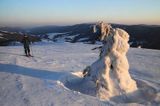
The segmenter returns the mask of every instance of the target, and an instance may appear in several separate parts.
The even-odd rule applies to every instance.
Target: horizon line
[[[0,24],[0,27],[37,27],[50,26],[55,26],[59,27],[66,26],[72,26],[80,24],[94,24],[99,22],[100,21],[96,22],[84,22],[80,23],[68,24],[58,24],[60,25],[56,24],[38,24],[40,25],[36,24],[34,24],[30,25],[32,24],[28,25],[25,24],[21,25],[17,25],[19,24],[15,25],[11,24],[12,25],[6,25]],[[130,23],[126,24],[128,23],[120,23],[112,22],[108,22],[108,24],[112,24],[125,25],[141,25],[154,26],[160,26],[160,24],[150,24],[138,23],[134,24]],[[105,23],[107,23],[106,21]]]

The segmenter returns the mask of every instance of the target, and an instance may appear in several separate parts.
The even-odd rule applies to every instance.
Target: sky
[[[86,23],[102,21],[110,23],[129,24],[143,24],[160,25],[160,0],[0,0],[0,25],[69,25],[82,23]]]

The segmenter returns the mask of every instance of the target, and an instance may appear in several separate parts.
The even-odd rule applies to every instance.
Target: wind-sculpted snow
[[[135,49],[131,48],[127,54],[128,59],[130,64],[130,69],[129,69],[131,76],[137,83],[138,89],[134,92],[127,94],[126,96],[122,95],[113,97],[108,100],[102,101],[97,98],[95,90],[95,85],[93,81],[87,82],[83,79],[83,75],[81,70],[88,66],[98,59],[99,54],[99,50],[91,50],[91,49],[100,45],[93,45],[78,43],[49,43],[45,42],[44,44],[37,44],[32,46],[33,53],[34,57],[29,58],[23,56],[24,52],[22,46],[16,46],[0,47],[0,106],[95,106],[115,106],[122,105],[120,106],[129,105],[137,106],[142,105],[152,105],[158,106],[160,103],[160,65],[160,51],[151,50],[143,49]]]
[[[128,33],[121,29],[114,29],[109,26],[109,25],[102,23],[100,24],[101,34],[101,40],[104,42],[102,47],[99,59],[92,64],[92,65],[87,67],[84,71],[86,81],[90,80],[93,81],[94,81],[96,89],[97,95],[100,99],[108,99],[114,96],[123,95],[133,92],[137,90],[137,86],[136,83],[131,77],[129,73],[129,66],[126,54],[129,48],[128,40],[129,42],[129,37]]]

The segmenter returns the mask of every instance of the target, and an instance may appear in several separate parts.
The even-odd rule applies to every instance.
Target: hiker
[[[26,56],[31,56],[30,53],[30,47],[29,49],[30,42],[29,37],[25,34],[22,40],[23,46],[24,44],[24,49]]]

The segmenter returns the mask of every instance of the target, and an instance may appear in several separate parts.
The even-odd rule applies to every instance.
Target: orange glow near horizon
[[[87,23],[100,21],[104,21],[110,23],[131,24],[143,24],[156,25],[160,25],[160,11],[159,13],[160,7],[160,1],[146,0],[133,0],[135,1],[127,0],[120,1],[114,0],[110,1],[104,0],[99,1],[95,0],[84,0],[78,1],[72,0],[68,1],[64,0],[47,0],[43,1],[35,0],[22,0],[24,1],[16,0],[4,0],[0,1],[0,25],[70,25],[82,23]]]

